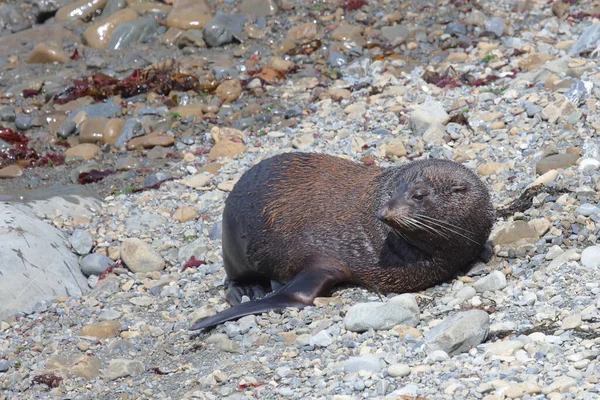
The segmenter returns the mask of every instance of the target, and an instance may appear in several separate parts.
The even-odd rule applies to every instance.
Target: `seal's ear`
[[[454,193],[459,192],[463,192],[467,190],[467,185],[465,184],[455,184],[451,187],[451,191]]]

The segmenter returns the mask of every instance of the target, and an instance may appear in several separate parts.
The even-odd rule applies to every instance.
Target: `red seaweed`
[[[181,271],[182,272],[189,268],[193,267],[197,267],[201,265],[205,265],[206,263],[205,261],[196,259],[195,256],[191,256],[190,260],[184,265]]]

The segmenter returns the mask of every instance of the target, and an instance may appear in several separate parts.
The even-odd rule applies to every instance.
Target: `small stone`
[[[413,295],[409,294],[403,294],[394,297],[384,303],[379,302],[361,303],[354,305],[347,313],[344,319],[344,324],[347,330],[355,332],[363,332],[369,329],[380,330],[388,330],[397,325],[407,325],[416,326],[420,319],[418,306]]]
[[[215,47],[224,45],[233,42],[234,38],[239,38],[248,19],[247,15],[241,14],[221,14],[216,16],[206,24],[202,31],[204,40],[210,47]]]
[[[138,297],[130,298],[129,301],[130,303],[138,306],[145,307],[149,306],[154,303],[154,298],[153,298],[149,296],[142,296]]]
[[[84,143],[72,147],[68,149],[64,152],[65,157],[80,157],[84,160],[89,160],[95,157],[98,152],[100,151],[100,147],[94,144],[88,143]]]
[[[575,214],[584,216],[585,217],[591,217],[589,216],[600,214],[600,207],[587,203],[583,203],[585,204],[581,204],[575,211]]]
[[[542,389],[542,393],[547,394],[554,392],[563,393],[568,392],[570,388],[577,386],[577,382],[574,378],[566,376],[560,376],[555,378],[551,384],[547,386]]]
[[[83,34],[83,38],[87,45],[94,48],[106,48],[110,39],[117,28],[124,23],[132,21],[138,18],[137,12],[130,8],[126,8],[118,11],[94,24],[90,25]]]
[[[560,246],[556,245],[553,245],[548,251],[545,256],[546,261],[547,260],[553,260],[560,256],[564,251]]]
[[[120,249],[121,258],[123,261],[132,272],[144,272],[159,271],[165,268],[165,262],[157,252],[145,242],[136,238],[129,238],[122,241]]]
[[[444,125],[448,122],[450,118],[448,114],[440,103],[429,98],[425,102],[417,107],[410,115],[410,127],[418,134],[422,134],[431,126],[436,124],[440,125]]]
[[[394,138],[386,144],[385,148],[385,152],[386,156],[403,157],[407,155],[407,151],[405,146],[403,140],[399,138]]]
[[[61,49],[44,43],[40,43],[34,48],[27,59],[27,63],[59,63],[61,64],[70,61],[69,56]]]
[[[79,266],[81,268],[81,272],[87,277],[91,275],[95,275],[99,276],[110,266],[114,265],[114,261],[102,254],[93,253],[83,257]]]
[[[167,26],[184,30],[193,29],[202,29],[212,18],[211,8],[205,0],[176,0],[174,6],[166,20]]]
[[[561,329],[566,330],[578,328],[582,323],[582,319],[581,314],[577,313],[568,316],[562,320],[561,327]]]
[[[380,372],[382,368],[380,358],[381,357],[377,355],[370,354],[359,357],[352,357],[345,362],[344,367],[344,373],[348,374],[353,373],[357,373],[360,371],[367,371],[376,373]]]
[[[143,373],[145,369],[143,364],[137,360],[119,359],[114,359],[109,361],[108,365],[103,375],[106,380],[111,381],[120,378],[130,376],[135,376],[139,375]]]
[[[23,131],[29,129],[33,123],[33,117],[30,115],[22,114],[18,114],[14,120],[16,128]]]
[[[16,116],[15,109],[12,107],[5,107],[0,109],[0,120],[3,121],[8,122],[12,122],[16,120]]]
[[[489,238],[493,243],[498,245],[514,243],[525,239],[534,242],[539,238],[538,234],[526,221],[514,221],[502,224],[496,227]]]
[[[504,19],[497,17],[493,17],[486,21],[484,26],[486,31],[494,33],[497,37],[501,37],[504,31],[504,27],[505,23]]]
[[[5,167],[0,169],[0,179],[7,178],[15,178],[21,176],[23,173],[23,171],[19,166],[15,165],[11,165],[7,167]]]
[[[555,181],[558,176],[558,170],[552,169],[540,176],[532,182],[530,186],[533,187],[541,185],[546,185],[550,183]]]
[[[331,39],[344,42],[353,42],[358,43],[362,41],[362,36],[363,27],[351,25],[347,23],[342,23],[332,32]]]
[[[508,170],[508,166],[506,164],[502,163],[495,162],[492,162],[488,163],[482,164],[478,166],[477,171],[480,175],[487,176],[498,173],[507,171]]]
[[[226,334],[221,333],[217,333],[210,336],[206,339],[206,344],[213,344],[219,350],[228,352],[233,353],[239,352],[240,348],[239,343],[231,340]]]
[[[211,149],[208,156],[209,160],[213,161],[218,159],[222,157],[233,157],[244,152],[246,148],[245,144],[238,141],[234,141],[230,139],[225,139],[215,144]]]
[[[543,110],[541,114],[542,119],[546,120],[550,123],[556,123],[560,117],[565,118],[572,114],[576,112],[577,108],[573,103],[564,97],[562,97],[547,105]]]
[[[536,167],[536,173],[541,175],[553,169],[563,169],[575,164],[579,157],[574,154],[555,154],[546,157],[537,162]]]
[[[484,341],[488,334],[489,330],[489,316],[485,311],[479,310],[470,310],[463,312],[459,312],[443,321],[426,333],[425,337],[426,349],[428,353],[438,350],[443,350],[450,355],[466,352]]]
[[[390,332],[394,335],[397,336],[401,339],[403,339],[409,336],[413,338],[418,339],[423,337],[423,334],[416,328],[411,326],[405,325],[397,325],[392,328]]]
[[[575,44],[571,48],[568,53],[571,56],[578,56],[582,53],[593,51],[597,48],[600,42],[600,23],[596,22],[585,29]]]
[[[56,134],[58,138],[62,139],[66,139],[74,134],[77,128],[77,124],[73,121],[67,121],[59,126],[56,130],[55,134]]]
[[[446,61],[450,63],[460,63],[465,62],[468,58],[468,54],[464,52],[454,52],[447,55],[446,60]]]
[[[592,246],[585,248],[581,254],[581,258],[580,263],[587,269],[596,268],[600,268],[600,245]]]
[[[75,376],[83,378],[89,381],[98,377],[100,373],[101,361],[96,357],[86,354],[68,358],[55,355],[49,358],[45,366],[45,373],[54,373],[60,376],[73,377]]]
[[[322,330],[311,338],[309,341],[309,345],[322,348],[331,345],[334,341],[332,336],[328,331],[324,330]]]
[[[79,229],[75,229],[71,237],[71,245],[73,249],[77,254],[84,255],[89,253],[92,248],[93,244],[93,239],[91,233],[85,230]]]
[[[203,174],[197,174],[193,176],[192,177],[181,180],[181,183],[187,186],[192,188],[196,188],[205,187],[209,185],[211,181],[211,177]]]
[[[177,209],[173,215],[173,219],[174,219],[182,223],[184,223],[188,221],[194,220],[197,216],[196,210],[192,207],[188,206],[182,206]]]
[[[292,146],[297,149],[302,150],[303,150],[309,147],[314,143],[315,139],[313,134],[308,133],[306,134],[300,135],[295,137],[292,141]]]
[[[116,310],[108,309],[104,309],[100,315],[98,317],[100,321],[110,321],[119,319],[121,317],[122,313]]]
[[[521,398],[528,394],[531,395],[543,392],[542,391],[541,388],[533,382],[525,382],[521,383],[512,384],[505,389],[504,395],[509,398]]]
[[[514,354],[518,350],[523,349],[524,345],[521,341],[515,340],[507,340],[503,341],[499,341],[486,345],[485,350],[485,354],[489,354],[499,356],[510,356]]]
[[[225,81],[220,84],[215,91],[215,95],[224,102],[227,103],[237,100],[240,95],[242,91],[242,87],[240,82],[238,78],[234,78]]]
[[[410,374],[411,370],[409,366],[405,364],[393,364],[388,367],[388,375],[399,378],[407,376]]]
[[[445,351],[441,350],[435,350],[428,354],[427,358],[430,363],[438,362],[442,362],[447,360],[450,358],[448,354]]]
[[[0,373],[4,373],[8,371],[10,366],[10,365],[8,360],[0,360]]]
[[[96,337],[100,339],[105,339],[117,336],[121,327],[121,323],[117,321],[104,321],[90,324],[83,326],[79,332],[79,336],[85,336]]]
[[[505,275],[501,272],[496,270],[492,272],[488,275],[480,279],[473,284],[473,288],[479,293],[490,291],[500,290],[506,287],[506,283],[507,284]]]

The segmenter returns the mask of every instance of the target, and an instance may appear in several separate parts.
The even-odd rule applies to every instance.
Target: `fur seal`
[[[486,243],[494,222],[494,212],[488,191],[476,174],[457,162],[435,159],[416,161],[398,167],[382,168],[360,164],[334,156],[299,152],[281,154],[261,161],[245,172],[227,197],[223,214],[222,237],[223,260],[227,278],[226,300],[234,306],[191,326],[190,330],[207,328],[248,315],[274,310],[311,305],[316,297],[325,296],[334,286],[345,283],[358,285],[377,292],[388,293],[414,292],[433,286],[450,278],[473,262],[486,248]],[[253,301],[241,303],[242,295],[250,297]]]

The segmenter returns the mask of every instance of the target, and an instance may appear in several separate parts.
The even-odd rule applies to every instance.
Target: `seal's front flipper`
[[[229,284],[226,290],[226,298],[227,302],[233,306],[240,304],[243,296],[247,296],[251,300],[257,300],[261,298],[265,297],[266,293],[265,287],[261,283],[247,284],[238,284],[233,282]]]
[[[321,268],[312,268],[309,270],[305,270],[296,276],[288,283],[276,291],[259,300],[242,303],[203,320],[192,326],[190,330],[197,330],[212,327],[231,320],[235,320],[247,315],[263,313],[272,310],[279,310],[288,307],[295,307],[302,308],[308,305],[312,305],[315,298],[326,295],[331,288],[336,285],[345,281],[344,276],[340,271],[332,271]]]

